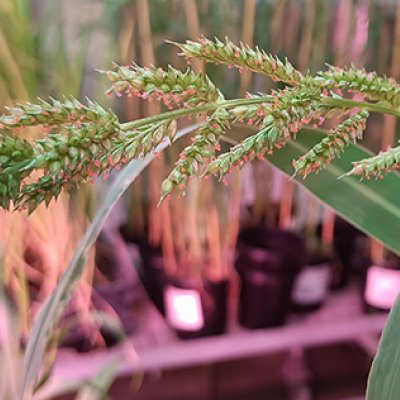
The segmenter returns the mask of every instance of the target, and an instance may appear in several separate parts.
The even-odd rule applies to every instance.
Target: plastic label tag
[[[170,286],[165,289],[165,300],[167,321],[173,328],[186,331],[199,331],[204,325],[204,319],[202,310],[200,294],[197,290],[183,289]]]
[[[368,270],[364,296],[366,302],[370,305],[382,309],[389,310],[393,305],[400,291],[400,271],[388,269],[376,266],[371,266]]]
[[[292,295],[293,302],[300,305],[308,305],[323,302],[327,296],[331,275],[331,268],[329,264],[322,264],[316,267],[305,266],[298,276],[295,283]]]

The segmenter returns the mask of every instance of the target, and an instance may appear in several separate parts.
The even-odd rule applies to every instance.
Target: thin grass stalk
[[[316,0],[307,0],[303,25],[303,31],[298,55],[299,69],[301,72],[305,72],[311,59],[311,54],[316,11]],[[279,225],[281,229],[286,229],[292,225],[292,214],[294,190],[294,184],[292,181],[285,179],[283,186],[283,191],[280,205],[279,216]]]
[[[396,79],[399,77],[400,69],[400,1],[397,1],[394,34],[391,58],[390,72],[390,76]],[[383,120],[383,131],[381,145],[381,150],[385,151],[395,143],[396,129],[396,117],[389,115],[384,115]],[[371,259],[373,263],[379,263],[384,257],[384,248],[383,244],[375,240],[372,240],[371,247]]]
[[[168,202],[161,207],[162,225],[162,245],[163,253],[166,269],[166,271],[169,276],[173,276],[178,271],[178,266],[175,254],[174,243],[174,237],[172,233],[172,224],[170,208]]]
[[[137,4],[129,4],[123,7],[121,14],[122,20],[118,40],[121,57],[124,64],[128,65],[137,59],[136,49],[137,35],[137,23],[136,19],[137,9]],[[145,235],[145,227],[146,223],[145,218],[146,212],[144,203],[142,199],[142,192],[141,187],[143,184],[143,177],[139,176],[133,189],[132,187],[129,194],[129,200],[128,223],[134,232]],[[141,113],[141,104],[138,98],[134,96],[129,97],[127,95],[124,99],[124,112],[129,120],[136,120],[143,116]]]
[[[254,42],[254,30],[255,22],[256,4],[256,0],[244,0],[243,20],[242,35],[241,39],[243,43],[253,46]],[[251,84],[252,76],[252,71],[244,71],[240,77],[240,84],[239,95],[243,96],[249,88]]]
[[[198,213],[200,190],[200,186],[198,181],[193,181],[189,183],[187,195],[187,204],[185,208],[186,213],[184,226],[187,239],[187,253],[184,257],[184,263],[180,267],[183,275],[195,275],[203,259],[202,255],[203,255],[198,226]]]
[[[287,15],[286,32],[284,39],[285,40],[284,47],[288,55],[289,59],[296,59],[298,51],[298,40],[301,22],[301,5],[299,4],[299,0],[290,0],[288,7]]]
[[[227,275],[234,265],[235,247],[240,227],[240,214],[241,192],[241,182],[239,169],[235,168],[231,174],[230,190],[231,190],[230,196],[228,220],[225,235],[225,241],[223,245],[223,250],[224,254],[222,262],[224,263],[223,268]]]
[[[242,28],[241,41],[250,46],[254,46],[254,34],[256,19],[255,21],[256,11],[256,1],[250,0],[246,0],[244,3],[243,17],[242,22]],[[268,189],[264,191],[266,184],[261,185],[256,185],[256,190],[257,194],[255,203],[253,205],[252,213],[257,225],[260,222],[264,216],[269,217],[273,213],[270,198],[270,192]],[[240,76],[239,95],[243,96],[246,92],[251,90],[251,81],[254,74],[250,71],[243,71]],[[274,17],[278,20],[280,20],[284,11],[280,6],[276,6]],[[274,29],[279,31],[280,27],[277,22]],[[261,177],[262,181],[266,182],[269,178]],[[261,182],[255,176],[254,178],[256,182]],[[257,165],[253,165],[253,169],[257,169]],[[276,31],[275,36],[279,35]],[[255,170],[253,175],[256,175]]]
[[[169,6],[169,19],[172,21],[176,21],[178,24],[179,18],[179,13],[181,6],[181,0],[170,0],[168,4]],[[183,60],[176,51],[176,49],[172,46],[171,46],[169,54],[170,63],[180,69],[184,69],[185,66]],[[203,5],[207,2],[203,1],[202,4]]]
[[[299,49],[298,60],[299,70],[304,73],[309,66],[311,58],[312,51],[313,37],[315,25],[316,13],[316,0],[307,0],[305,7],[305,15],[304,19],[303,32],[301,42]]]
[[[186,267],[192,269],[192,273],[196,274],[204,258],[203,255],[202,246],[199,231],[198,219],[199,215],[199,202],[202,185],[209,185],[209,183],[205,183],[201,184],[198,180],[192,180],[189,186],[188,191],[189,194],[185,203],[186,209],[186,217],[185,222],[187,225],[187,236],[189,245],[188,248],[188,253],[185,258],[190,258],[191,262]],[[191,40],[196,40],[201,36],[201,31],[197,5],[195,0],[184,0],[183,5],[185,13],[188,36]],[[204,70],[204,63],[200,60],[193,60],[193,69],[197,74]]]
[[[315,67],[318,68],[326,62],[326,57],[328,42],[328,38],[330,22],[330,18],[332,13],[332,2],[327,1],[323,0],[317,0],[317,9],[316,13],[318,17],[316,21],[315,34],[318,39],[315,42],[313,48],[313,57],[315,65],[309,66],[313,68]]]
[[[274,175],[274,171],[272,167],[266,163],[257,161],[253,165],[253,178],[256,183],[255,187],[255,201],[252,207],[250,224],[258,225],[264,222],[266,226],[271,228],[275,226],[277,217],[275,208],[273,206],[272,195],[271,197]]]
[[[292,223],[292,210],[293,206],[294,184],[290,180],[286,179],[284,181],[282,194],[279,212],[279,225],[281,229],[286,229],[290,227]]]
[[[348,43],[351,42],[351,30],[354,23],[353,14],[353,6],[352,1],[342,1],[337,9],[336,19],[338,28],[336,32],[337,38],[335,49],[335,64],[343,66],[347,64],[349,60],[350,49]],[[325,249],[332,249],[334,239],[335,217],[333,210],[328,207],[324,207],[323,210],[322,224],[321,241]],[[357,61],[356,59],[351,61]]]
[[[172,276],[180,273],[182,268],[187,265],[187,255],[185,232],[183,225],[185,220],[184,215],[185,211],[182,205],[185,204],[177,195],[173,194],[166,203],[161,205],[163,219],[162,248],[168,275]],[[180,0],[173,0],[169,2],[168,12],[170,20],[177,21],[179,12]],[[169,57],[172,65],[178,65],[182,64],[182,59],[178,55],[174,48],[171,46]],[[168,158],[173,159],[177,159],[179,155],[178,149],[174,146],[168,149]]]
[[[164,232],[173,237],[173,241],[174,257],[177,263],[175,271],[171,271],[171,273],[179,274],[177,273],[187,261],[187,254],[185,229],[183,225],[185,220],[185,210],[186,202],[183,202],[181,198],[176,195],[172,195],[168,204],[170,215],[169,221],[174,221],[174,223],[170,223],[170,227],[166,227],[173,232]],[[179,12],[182,5],[181,0],[174,0],[169,2],[169,10],[170,20],[177,21],[179,17]],[[181,66],[183,61],[174,48],[171,46],[169,55],[172,65]],[[171,147],[168,151],[168,155],[173,159],[177,159],[179,156],[179,150],[175,147]]]
[[[183,0],[183,4],[186,18],[188,37],[193,40],[197,40],[201,34],[200,23],[198,14],[197,5],[195,0]],[[192,64],[194,72],[198,72],[202,70],[204,66],[202,61],[198,60],[193,60],[193,64]]]
[[[162,160],[155,159],[149,168],[149,240],[152,245],[161,245],[162,227],[161,211],[157,206],[160,194],[159,189],[163,174],[163,164]],[[149,4],[147,0],[137,0],[137,20],[139,35],[139,46],[141,59],[144,66],[155,65],[155,58],[150,19],[150,15]],[[146,102],[144,105],[146,115],[154,115],[160,113],[160,107],[158,103],[154,102]]]
[[[207,228],[207,236],[208,248],[210,264],[210,278],[215,281],[219,281],[224,278],[224,272],[222,268],[221,242],[220,231],[220,225],[218,213],[215,205],[211,205],[210,209],[208,213]]]
[[[183,264],[186,257],[186,239],[185,230],[182,225],[185,220],[185,208],[182,199],[175,194],[171,198],[169,202],[171,219],[174,223],[171,222],[171,226],[173,230],[173,234],[172,234],[176,260],[177,264],[176,273],[178,273],[180,267],[179,266]]]
[[[380,28],[379,36],[378,63],[378,70],[381,73],[386,73],[389,61],[390,55],[390,46],[386,46],[392,39],[391,34],[388,23],[381,23]],[[384,250],[383,246],[379,242],[375,240],[371,240],[370,245],[370,258],[373,263],[378,263],[383,259],[384,255]],[[390,125],[390,120],[387,120],[385,115],[383,118],[383,128],[385,133],[385,124],[387,129],[392,129],[388,125],[388,121]],[[379,147],[383,148],[383,137]],[[397,19],[397,12],[396,14],[396,21]],[[392,47],[392,51],[394,50]]]
[[[351,36],[351,28],[353,25],[353,0],[340,0],[337,9],[335,16],[336,19],[335,24],[335,28],[338,27],[334,33],[335,61],[337,66],[341,67],[345,65],[348,59],[350,42],[349,39]]]
[[[121,16],[122,20],[118,38],[120,56],[123,64],[128,65],[132,63],[137,58],[136,49],[136,45],[137,35],[136,37],[137,22],[135,18],[137,11],[136,4],[129,4],[122,9]],[[140,102],[138,98],[134,96],[129,97],[127,95],[124,99],[124,110],[126,115],[129,120],[134,120],[139,118],[142,116],[140,112]]]
[[[285,25],[284,21],[285,17],[285,12],[287,0],[281,0],[275,2],[273,11],[273,15],[271,25],[271,43],[272,47],[271,49],[274,53],[278,53],[281,49],[283,45],[283,28]]]
[[[9,82],[13,82],[12,89],[12,95],[15,100],[20,101],[24,101],[28,100],[29,96],[28,92],[25,87],[22,75],[20,73],[20,69],[17,60],[15,60],[10,48],[0,26],[0,57],[7,72]]]

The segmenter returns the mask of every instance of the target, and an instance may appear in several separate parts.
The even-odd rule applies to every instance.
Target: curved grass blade
[[[399,296],[390,313],[380,341],[378,351],[373,362],[368,381],[366,400],[394,400],[399,398],[400,390],[400,344],[399,340],[400,302]]]

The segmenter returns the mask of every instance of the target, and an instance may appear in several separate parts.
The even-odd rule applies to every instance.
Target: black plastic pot
[[[305,248],[303,239],[291,232],[260,227],[243,230],[240,234],[238,240],[238,258],[236,264],[236,268],[239,274],[241,282],[239,309],[239,320],[240,324],[250,329],[264,328],[283,325],[290,309],[292,287],[295,279],[305,260]]]
[[[164,261],[161,248],[156,248],[148,246],[141,246],[140,251],[142,262],[138,269],[139,275],[146,290],[150,298],[161,314],[165,315],[164,299],[163,292],[164,294],[164,289],[167,283],[167,279]]]
[[[167,320],[175,330],[179,338],[184,339],[192,339],[221,334],[225,332],[226,326],[227,304],[227,298],[229,285],[227,280],[213,282],[208,280],[198,281],[187,280],[178,278],[170,278],[169,283],[165,289],[165,308]],[[198,316],[202,322],[196,327],[181,326],[174,317],[177,311],[176,306],[169,296],[191,296],[198,300],[195,310],[198,314]]]
[[[129,230],[127,226],[122,226],[120,229],[121,234],[125,241],[136,244],[139,249],[142,261],[142,263],[137,266],[138,270],[139,276],[151,300],[161,314],[165,315],[164,306],[164,299],[163,295],[165,286],[167,282],[166,271],[161,247],[155,247],[150,245],[147,240],[140,236],[136,235]]]
[[[355,258],[356,239],[362,235],[360,231],[342,218],[337,217],[335,218],[334,239],[334,248],[339,259],[341,268],[336,268],[333,272],[331,288],[334,289],[339,289],[345,287],[349,280],[352,270],[357,262]]]
[[[292,293],[292,311],[300,313],[312,312],[319,309],[325,302],[328,296],[333,271],[338,268],[334,267],[339,263],[331,253],[318,252],[309,256],[305,266],[303,268],[298,275],[295,281]]]

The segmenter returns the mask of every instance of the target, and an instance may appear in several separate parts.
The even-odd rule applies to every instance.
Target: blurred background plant
[[[78,52],[67,48],[68,42],[66,38],[68,31],[64,25],[62,2],[24,0],[20,1],[5,0],[0,5],[0,107],[3,113],[5,107],[39,97],[67,95],[81,96],[90,34],[81,34],[80,46]],[[48,208],[41,206],[30,219],[19,213],[8,214],[0,211],[0,242],[4,252],[4,271],[2,275],[2,282],[10,291],[16,303],[23,340],[27,337],[33,320],[42,303],[51,293],[71,256],[78,240],[85,230],[94,206],[95,195],[91,187],[69,197],[64,194]],[[77,291],[71,310],[80,310],[79,319],[91,308],[91,291],[94,267],[94,256],[88,258],[88,266],[85,278]],[[102,340],[95,330],[86,329],[82,323],[83,331],[74,340],[81,340],[84,336],[101,345]],[[29,138],[36,137],[42,133],[33,129],[27,129],[20,132],[21,136]]]

